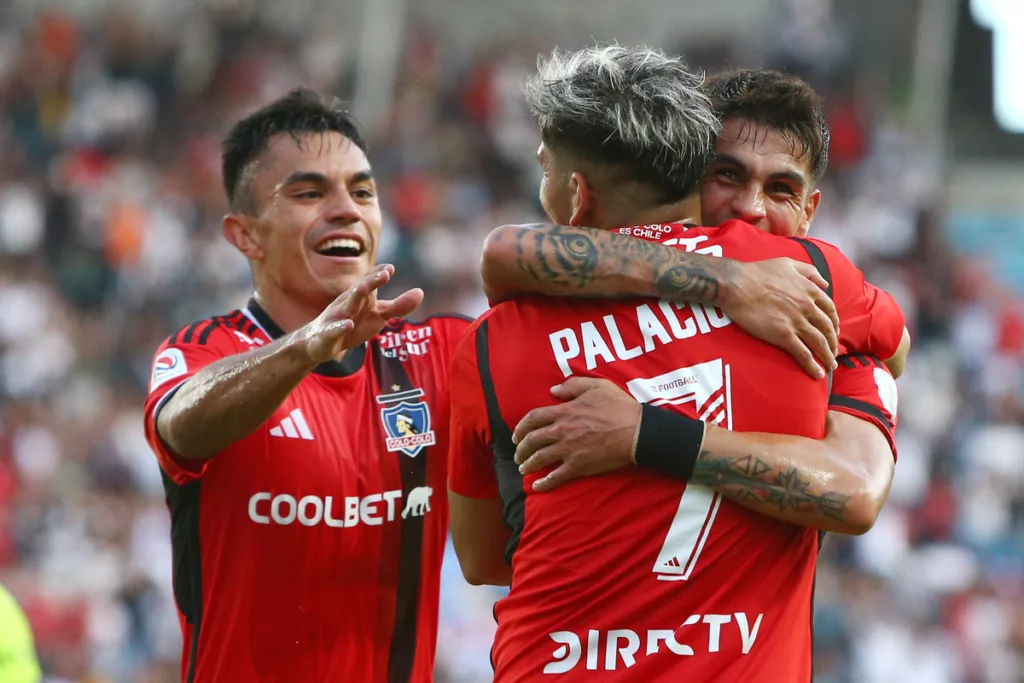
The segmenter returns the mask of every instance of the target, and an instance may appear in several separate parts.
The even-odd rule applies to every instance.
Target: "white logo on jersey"
[[[181,350],[174,348],[168,348],[158,355],[154,361],[150,385],[150,392],[169,380],[178,377],[185,375],[188,371],[187,365]]]
[[[681,368],[650,378],[637,378],[627,382],[627,389],[640,402],[660,406],[667,404],[677,405],[692,403],[696,417],[711,424],[720,425],[726,420],[731,402],[729,387],[727,387],[730,368],[721,358],[688,367]]]
[[[273,494],[269,492],[259,492],[251,496],[248,502],[248,516],[254,523],[265,525],[273,523],[283,526],[291,525],[297,522],[303,526],[311,527],[323,523],[328,527],[337,528],[353,527],[358,525],[377,526],[396,519],[397,503],[402,497],[402,490],[393,490],[365,496],[323,497],[312,495],[298,497],[288,494]]]
[[[314,440],[314,437],[302,413],[299,409],[295,409],[276,426],[271,428],[269,432],[271,436],[292,439]]]
[[[707,654],[722,652],[722,628],[735,628],[739,633],[740,653],[748,655],[755,644],[764,613],[757,615],[752,624],[746,612],[736,612],[731,614],[716,614],[692,615],[677,629],[653,629],[639,632],[628,629],[586,630],[586,643],[573,631],[560,631],[549,634],[549,638],[560,646],[551,653],[553,660],[544,666],[543,674],[562,674],[572,671],[585,659],[585,669],[593,671],[599,670],[612,671],[630,668],[636,664],[638,655],[642,657],[658,653],[663,648],[678,656],[695,656],[694,648],[677,639],[690,633],[695,636],[694,642],[707,642]],[[707,635],[694,633],[694,629],[690,627],[705,631]],[[726,651],[735,651],[729,646]]]
[[[430,498],[433,492],[432,487],[426,486],[413,488],[410,492],[403,511],[401,515],[402,519],[406,519],[410,514],[415,517],[419,517],[430,511]]]
[[[673,238],[663,242],[664,246],[680,247],[685,251],[694,253],[719,257],[723,256],[723,249],[721,245],[715,244],[710,245],[697,249],[698,245],[709,240],[709,236],[705,235],[702,235],[690,238]]]
[[[890,374],[885,370],[881,368],[875,368],[873,375],[878,390],[879,398],[883,406],[890,415],[894,418],[896,417],[898,405],[898,392],[896,383]]]
[[[254,346],[259,346],[264,344],[264,340],[257,338],[253,338],[237,330],[231,330],[239,339],[241,342],[246,344],[251,347]]]
[[[378,338],[382,355],[387,358],[396,358],[401,361],[405,362],[412,356],[426,356],[429,350],[432,334],[432,329],[429,325],[418,328],[410,328],[400,332],[384,332]]]

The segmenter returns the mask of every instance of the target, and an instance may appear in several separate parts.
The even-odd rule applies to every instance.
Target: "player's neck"
[[[653,224],[684,223],[695,223],[694,214],[687,202],[677,202],[677,203],[661,205],[638,211],[634,210],[608,221],[607,229],[614,229],[625,226]]]
[[[257,288],[254,297],[257,303],[273,321],[285,334],[290,333],[309,323],[322,312],[322,308],[318,309],[303,302],[294,300],[278,290],[270,288]]]

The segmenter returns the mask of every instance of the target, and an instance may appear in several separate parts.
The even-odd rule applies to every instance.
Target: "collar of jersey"
[[[621,230],[625,234],[629,234],[636,239],[648,242],[661,242],[670,239],[674,237],[678,238],[681,233],[693,228],[701,227],[692,223],[666,223],[660,225],[667,226],[672,226],[671,233],[646,236],[642,234],[638,235],[634,233],[631,234],[633,228],[638,228],[643,226],[630,226]]]
[[[313,370],[314,374],[331,377],[342,377],[351,375],[358,371],[364,365],[366,353],[366,346],[365,344],[349,350],[340,361],[330,361],[320,364]],[[251,298],[247,305],[247,310],[269,336],[273,339],[277,339],[284,335],[284,331],[273,320],[269,315],[257,302],[255,298]]]

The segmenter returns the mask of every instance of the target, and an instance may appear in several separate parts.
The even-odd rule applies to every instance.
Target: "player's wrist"
[[[630,453],[630,457],[633,464],[637,464],[637,449],[639,442],[640,434],[643,422],[643,404],[641,404],[641,410],[637,418],[637,423],[635,427]]]
[[[743,287],[741,283],[743,276],[743,263],[730,258],[722,258],[722,273],[716,295],[711,304],[724,310],[732,306],[743,294]]]
[[[686,479],[691,477],[702,448],[706,427],[704,422],[667,410],[660,409],[648,404],[642,404],[641,415],[635,440],[634,459],[637,465],[651,468],[670,476]]]
[[[323,354],[319,346],[322,346],[311,332],[308,324],[292,332],[281,339],[283,353],[296,363],[311,370],[324,361],[318,357]]]

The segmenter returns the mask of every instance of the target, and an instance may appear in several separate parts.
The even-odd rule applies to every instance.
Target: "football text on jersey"
[[[619,323],[613,315],[606,315],[599,321],[585,321],[577,327],[563,329],[550,334],[549,339],[556,362],[566,378],[574,373],[568,362],[583,355],[586,369],[593,370],[601,363],[611,363],[619,360],[626,361],[653,351],[660,346],[706,334],[732,324],[731,319],[716,308],[702,305],[662,301],[655,305],[645,303],[636,307],[636,316],[621,322],[639,330],[643,342],[628,349],[619,329]]]
[[[432,487],[424,486],[411,489],[404,508],[399,505],[403,495],[402,490],[394,490],[363,496],[319,496],[313,495],[297,496],[285,493],[257,492],[250,497],[248,503],[248,516],[255,523],[265,525],[274,524],[285,526],[295,524],[310,527],[322,524],[334,528],[354,527],[358,525],[375,526],[394,521],[398,515],[402,519],[422,516],[431,510],[430,501],[433,491]]]
[[[690,615],[679,629],[651,629],[644,631],[625,629],[560,631],[549,634],[549,638],[557,644],[551,655],[552,659],[543,669],[544,674],[564,674],[579,667],[592,671],[602,670],[611,671],[629,668],[635,665],[638,657],[650,656],[662,652],[681,657],[737,651],[746,656],[754,646],[762,623],[763,614],[758,614],[752,620],[744,611],[730,614]],[[706,644],[694,648],[689,642]]]

